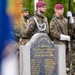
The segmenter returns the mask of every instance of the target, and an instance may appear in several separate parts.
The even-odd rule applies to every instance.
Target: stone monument
[[[61,49],[62,45],[61,47],[56,45],[54,45],[54,44],[46,34],[42,33],[38,33],[33,36],[32,37],[30,41],[24,46],[21,46],[20,49],[20,75],[66,75],[66,71],[62,69],[65,69],[65,53],[64,56],[64,58],[63,57],[62,55],[61,55],[62,54],[65,52],[62,53],[60,52],[62,52],[62,50],[60,51],[58,50]],[[61,53],[61,54],[60,55],[59,53],[59,52]],[[61,61],[62,57],[63,58],[63,61],[62,59]],[[61,56],[61,58],[59,57]],[[62,72],[64,73],[61,73]]]

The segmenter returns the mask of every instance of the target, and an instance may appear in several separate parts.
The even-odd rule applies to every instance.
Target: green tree
[[[51,19],[54,12],[54,5],[58,3],[60,3],[64,5],[65,9],[65,14],[64,14],[66,17],[66,13],[68,10],[68,1],[70,0],[42,0],[45,1],[47,4],[47,10],[45,15],[47,16],[49,22],[50,20]],[[24,7],[28,7],[30,15],[33,15],[34,13],[34,0],[24,0],[23,5],[24,3]],[[71,0],[71,4],[70,8],[71,6],[71,11],[74,12],[75,10],[74,6],[75,8],[75,2],[74,4],[73,0]]]

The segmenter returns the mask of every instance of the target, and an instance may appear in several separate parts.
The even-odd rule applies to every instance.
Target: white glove
[[[72,14],[69,10],[67,13],[67,17],[72,17]]]
[[[74,23],[74,18],[72,17],[70,17],[69,22],[69,23],[73,24],[71,23]]]
[[[73,20],[72,14],[69,10],[67,13],[67,17],[71,18],[69,19],[69,23],[72,23],[70,24],[74,23],[74,18]]]
[[[70,41],[70,36],[61,34],[60,36],[60,40],[63,40]]]

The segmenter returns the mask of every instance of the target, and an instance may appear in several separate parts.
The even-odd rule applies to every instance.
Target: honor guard
[[[22,14],[22,10],[23,6],[22,8],[20,4],[20,9],[21,11],[20,16],[16,21],[14,24],[15,35],[17,36],[17,41],[19,45],[25,45],[27,43],[28,39],[27,35],[26,34],[27,26],[28,26],[24,19],[23,15]]]
[[[66,47],[66,55],[67,53],[66,57],[67,55],[66,60],[67,58],[66,62],[66,66],[69,67],[68,64],[69,66],[70,60],[69,62],[70,58],[68,55],[70,53],[68,53],[70,49],[70,46],[68,46],[67,48],[66,43],[65,41],[70,41],[71,40],[69,35],[68,34],[68,20],[63,16],[64,14],[64,6],[61,4],[56,4],[54,7],[55,15],[54,13],[53,17],[50,22],[50,33],[52,41],[54,41],[55,44],[63,45],[63,43]],[[74,21],[72,15],[72,14],[69,10],[67,13],[67,17],[69,17],[69,21],[70,25],[72,25]],[[70,44],[69,42],[68,44]],[[68,48],[69,47],[69,50]],[[67,71],[67,68],[66,69]]]
[[[67,26],[68,22],[66,18],[63,16],[64,12],[64,6],[61,4],[56,4],[54,7],[55,15],[54,13],[53,17],[50,22],[50,30],[51,38],[54,42],[56,44],[64,44],[66,40],[67,41],[70,41],[70,36],[66,34],[68,33]],[[72,16],[72,15],[70,11],[67,13],[68,18],[69,16],[71,20]],[[70,23],[73,23],[72,19],[71,21],[70,19]]]
[[[25,24],[26,22],[28,26],[29,19],[30,17],[29,16],[28,7],[27,9],[26,7],[22,9],[22,14],[24,18],[25,22]]]
[[[33,17],[31,19],[30,17],[29,24],[29,25],[27,33],[30,37],[31,39],[32,35],[34,35],[36,33],[44,33],[48,34],[49,32],[48,22],[47,19],[44,14],[46,11],[46,3],[43,1],[38,1],[36,4],[36,10]]]
[[[71,65],[72,69],[72,74],[75,74],[75,12],[73,12],[72,15],[74,19],[74,24],[70,25],[70,29],[71,41],[71,57],[72,67]]]

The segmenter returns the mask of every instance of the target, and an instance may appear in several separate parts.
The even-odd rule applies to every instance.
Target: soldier
[[[73,49],[71,50],[75,51],[75,45],[74,47],[75,41],[75,13],[73,11],[72,15],[74,19],[74,24],[70,25],[70,30],[71,40],[72,44],[71,42],[72,45],[72,47]]]
[[[75,75],[75,12],[73,12],[72,15],[74,19],[74,24],[70,25],[70,29],[71,41],[71,47],[72,45],[71,50],[72,48],[71,52],[73,52],[71,54],[72,58],[71,56],[72,60],[71,58],[72,64],[72,71]]]
[[[61,4],[56,4],[54,8],[55,14],[54,14],[52,19],[50,23],[50,36],[52,37],[50,37],[54,42],[56,44],[65,44],[65,41],[70,41],[70,36],[67,35],[67,19],[63,16],[64,12],[64,6]],[[70,10],[67,15],[69,15],[67,16],[71,18],[72,16]],[[70,22],[71,23],[72,23],[71,19]]]
[[[28,8],[27,9],[26,7],[22,9],[22,14],[24,18],[26,23],[27,23],[29,19],[29,15]]]
[[[46,11],[46,3],[43,1],[39,1],[36,3],[36,7],[37,11],[36,9],[35,14],[32,18],[30,18],[29,22],[29,26],[27,32],[27,33],[30,37],[31,39],[32,35],[34,35],[36,33],[44,33],[48,34],[49,33],[48,24],[47,18],[46,18],[44,14]]]
[[[67,27],[68,23],[68,20],[63,16],[64,14],[64,6],[61,4],[56,4],[54,7],[55,14],[53,16],[52,20],[50,22],[50,36],[52,37],[49,37],[53,40],[51,41],[54,41],[55,44],[60,44],[58,45],[62,44],[61,45],[63,44],[66,45],[65,41],[70,41],[70,37],[71,36],[67,35],[68,31]],[[69,22],[71,25],[74,21],[72,15],[72,14],[69,10],[67,13],[67,17],[71,18],[70,19]],[[69,63],[68,65],[68,59],[69,59],[67,54],[67,62],[66,60],[67,64],[67,67],[68,67]],[[68,51],[69,50],[65,51],[68,52]],[[68,68],[65,68],[67,69],[68,71]]]
[[[20,17],[18,18],[17,19],[15,23],[14,24],[15,35],[17,36],[18,41],[18,45],[25,45],[27,43],[28,39],[28,38],[25,32],[26,32],[27,27],[27,23],[26,23],[22,14],[23,5],[21,4],[19,5],[20,9]]]

